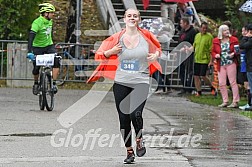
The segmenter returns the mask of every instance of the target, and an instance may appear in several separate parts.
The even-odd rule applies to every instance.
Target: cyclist
[[[53,23],[52,19],[54,15],[55,9],[55,8],[52,4],[48,3],[43,3],[39,5],[39,9],[40,15],[37,19],[34,20],[31,26],[31,29],[29,33],[28,48],[28,53],[27,58],[33,60],[33,65],[34,67],[32,72],[34,76],[33,94],[36,95],[39,93],[39,86],[38,82],[39,76],[39,72],[40,66],[36,66],[36,64],[34,56],[35,55],[47,54],[56,53],[55,46],[54,48],[52,37],[52,27]],[[60,61],[58,58],[54,58],[53,75],[53,88],[54,93],[57,93],[57,87],[55,81],[57,78],[59,73]]]

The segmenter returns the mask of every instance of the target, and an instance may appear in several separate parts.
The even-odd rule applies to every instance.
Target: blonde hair
[[[218,39],[223,39],[223,31],[230,28],[226,25],[221,25],[218,30]],[[232,34],[228,35],[231,36],[231,35]]]

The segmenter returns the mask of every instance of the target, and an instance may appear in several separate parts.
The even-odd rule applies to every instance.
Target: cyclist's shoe
[[[56,85],[53,85],[52,90],[54,93],[55,95],[58,91],[58,89]]]
[[[135,156],[133,149],[129,150],[127,150],[127,156],[125,160],[123,161],[127,164],[130,164],[134,162]]]
[[[32,91],[34,95],[38,95],[39,93],[39,85],[38,84],[34,84],[33,87]]]
[[[137,139],[136,142],[136,153],[138,157],[141,157],[145,155],[146,151],[146,150],[143,139],[141,138],[142,139]]]

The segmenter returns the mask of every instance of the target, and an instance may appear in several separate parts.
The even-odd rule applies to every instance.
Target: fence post
[[[27,53],[27,44],[13,43],[8,43],[7,46],[7,78],[9,78],[7,81],[7,86],[14,87],[29,87],[33,85],[33,82],[32,77],[33,79],[32,71],[33,67],[32,63],[29,63],[26,57]],[[31,80],[26,80],[26,79],[30,79]],[[21,80],[16,80],[19,79]]]

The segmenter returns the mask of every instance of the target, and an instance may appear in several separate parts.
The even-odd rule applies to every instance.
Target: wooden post
[[[7,78],[8,78],[7,82],[7,86],[14,87],[29,87],[33,85],[33,77],[32,72],[33,66],[31,62],[30,64],[27,58],[26,59],[27,51],[27,44],[13,43],[8,43],[7,46]]]

